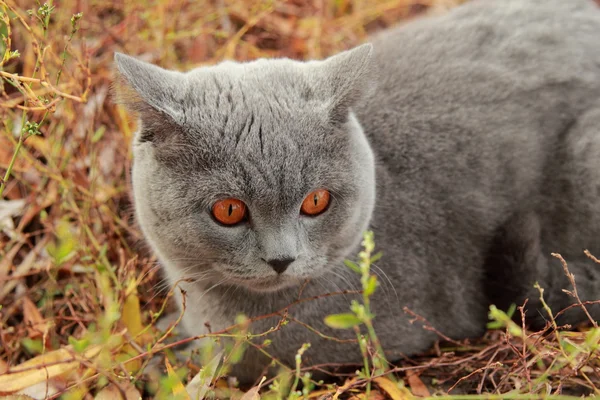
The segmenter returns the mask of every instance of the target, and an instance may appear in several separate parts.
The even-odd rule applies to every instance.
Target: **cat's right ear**
[[[320,85],[325,88],[329,88],[330,108],[330,117],[331,121],[338,124],[347,121],[349,110],[357,101],[366,95],[372,87],[375,80],[373,76],[372,60],[373,46],[370,44],[364,44],[355,48],[330,57],[319,64],[321,70],[324,75],[322,75]]]
[[[115,61],[117,72],[117,77],[113,86],[116,103],[125,105],[129,110],[139,113],[142,125],[139,135],[139,141],[145,141],[159,142],[167,140],[178,131],[184,120],[181,104],[183,100],[185,78],[182,73],[164,69],[121,53],[115,53]]]

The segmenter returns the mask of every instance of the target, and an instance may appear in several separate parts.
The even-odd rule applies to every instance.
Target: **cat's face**
[[[261,60],[245,64],[227,62],[213,67],[196,69],[186,74],[163,70],[122,55],[117,55],[117,65],[130,91],[124,100],[140,113],[142,126],[134,144],[133,186],[136,210],[143,232],[165,266],[175,276],[205,278],[213,284],[226,282],[259,291],[272,291],[318,277],[331,268],[338,267],[359,240],[370,219],[374,202],[374,165],[372,153],[360,126],[349,110],[363,93],[370,46],[363,46],[324,61],[303,63],[286,60]]]

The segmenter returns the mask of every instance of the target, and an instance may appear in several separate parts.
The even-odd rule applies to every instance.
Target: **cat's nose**
[[[295,261],[295,258],[283,258],[279,259],[274,259],[266,260],[266,261],[273,269],[273,270],[279,274],[282,274],[288,267],[291,263]]]

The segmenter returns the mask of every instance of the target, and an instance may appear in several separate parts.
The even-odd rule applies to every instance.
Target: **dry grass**
[[[171,375],[147,366],[152,354],[166,352],[165,335],[154,326],[168,299],[157,287],[160,281],[155,259],[145,251],[140,233],[133,220],[129,192],[130,142],[135,122],[109,100],[113,51],[134,54],[163,66],[183,69],[228,58],[240,60],[277,56],[317,59],[361,42],[367,34],[433,8],[443,10],[460,2],[449,0],[309,0],[270,1],[216,0],[193,3],[169,0],[111,2],[63,0],[55,8],[29,0],[0,0],[0,56],[0,109],[2,125],[0,133],[0,268],[0,376],[0,395],[25,386],[34,397],[75,399],[92,398],[172,398],[181,385],[179,377],[188,380],[199,371],[197,364],[175,365]],[[371,377],[375,384],[368,398],[410,398],[414,395],[473,393],[480,398],[535,398],[567,391],[600,394],[600,360],[597,353],[600,332],[597,327],[567,333],[550,324],[545,331],[532,333],[509,322],[501,312],[496,316],[504,329],[491,331],[478,343],[444,342],[426,355],[402,362],[393,370],[400,379],[398,384],[388,377]],[[366,379],[339,376],[338,387],[324,385],[314,389],[311,397],[365,398]],[[240,398],[242,393],[223,379],[208,388],[209,396]],[[277,397],[277,387],[263,387],[262,398]],[[258,395],[251,391],[247,398]]]

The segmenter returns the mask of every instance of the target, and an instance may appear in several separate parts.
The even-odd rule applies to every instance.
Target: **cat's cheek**
[[[335,223],[330,216],[321,215],[317,217],[301,217],[301,223],[304,233],[304,237],[307,242],[305,246],[314,252],[319,253],[325,248],[332,237],[335,236]]]
[[[253,235],[249,234],[251,230],[247,224],[241,224],[237,226],[225,226],[211,220],[205,221],[205,228],[201,234],[206,237],[210,238],[209,242],[218,249],[223,252],[238,251],[248,247],[249,242],[252,242]]]

